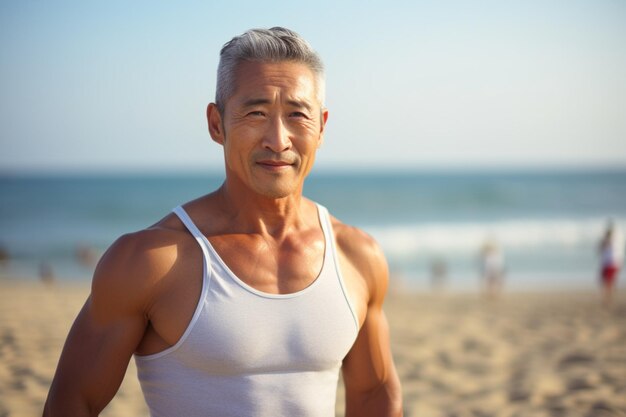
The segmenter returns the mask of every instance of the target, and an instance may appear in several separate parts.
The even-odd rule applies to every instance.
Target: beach
[[[608,310],[601,306],[597,292],[527,292],[505,293],[499,299],[489,300],[474,293],[429,294],[425,292],[403,291],[396,287],[389,296],[385,306],[390,326],[393,352],[403,388],[405,416],[435,417],[494,416],[500,417],[565,416],[597,417],[626,415],[626,292],[618,293],[612,308]],[[36,281],[1,279],[0,284],[0,417],[39,416],[67,333],[88,294],[89,286],[84,282],[59,281],[52,285],[43,285]],[[118,393],[101,416],[148,416],[132,359],[126,377]],[[343,416],[343,392],[340,385],[337,404],[337,416]]]
[[[505,295],[499,300],[489,300],[470,294],[445,296],[409,295],[391,297],[388,308],[394,354],[403,386],[405,408],[407,416],[500,416],[626,416],[626,306],[623,292],[610,312],[602,308],[597,293],[521,293]]]

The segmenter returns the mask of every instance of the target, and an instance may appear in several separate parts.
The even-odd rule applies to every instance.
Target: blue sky
[[[327,106],[331,112],[324,145],[318,156],[319,169],[384,169],[395,167],[418,169],[451,169],[505,167],[626,167],[626,2],[620,0],[574,1],[430,1],[402,2],[188,2],[140,1],[77,2],[3,1],[0,6],[0,172],[37,172],[222,170],[221,148],[208,137],[204,115],[206,104],[213,100],[219,48],[233,36],[251,27],[288,26],[303,35],[323,57],[327,70]]]

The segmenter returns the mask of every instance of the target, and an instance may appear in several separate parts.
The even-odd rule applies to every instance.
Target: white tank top
[[[185,332],[176,344],[161,352],[145,356],[135,355],[139,381],[152,417],[281,417],[334,417],[338,375],[342,362],[358,335],[358,322],[341,276],[328,211],[318,204],[318,214],[325,241],[324,261],[319,277],[305,289],[291,294],[268,294],[255,289],[236,277],[195,225],[181,206],[173,210],[197,241],[203,251],[204,267],[202,290],[195,312]]]

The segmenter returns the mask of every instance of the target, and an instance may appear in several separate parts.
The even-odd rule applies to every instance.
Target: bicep
[[[383,252],[373,239],[354,228],[344,227],[338,224],[337,241],[347,265],[351,267],[350,273],[344,275],[360,285],[353,286],[364,288],[364,292],[355,292],[365,308],[365,316],[355,343],[343,362],[342,369],[346,394],[346,416],[396,416],[402,414],[402,405],[400,384],[393,361],[390,343],[388,323],[382,307],[387,290],[389,278],[388,268]]]
[[[346,417],[357,416],[361,417],[368,416],[398,416],[402,414],[402,397],[399,379],[393,362],[389,340],[389,335],[386,318],[383,311],[375,312],[370,312],[352,349],[344,361],[343,372],[346,395]]]
[[[382,309],[374,309],[370,308],[353,347],[344,360],[342,370],[347,390],[362,391],[369,391],[385,383],[394,371],[394,367],[389,339],[389,331],[386,317]]]
[[[98,311],[101,307],[95,305],[91,296],[83,307],[72,327],[65,344],[50,391],[47,407],[53,409],[60,406],[65,415],[75,408],[76,415],[97,415],[115,395],[123,378],[130,359],[143,334],[145,323],[141,316],[111,313],[110,317],[102,317],[102,313]],[[115,310],[115,305],[109,305],[110,310]]]
[[[114,396],[124,376],[129,360],[143,336],[147,323],[145,314],[146,292],[140,281],[126,278],[136,275],[129,266],[129,257],[133,252],[123,242],[114,246],[105,255],[95,271],[91,294],[77,317],[68,335],[49,394],[45,414],[54,416],[57,411],[61,415],[96,415]]]
[[[371,241],[369,251],[352,257],[357,260],[357,269],[365,284],[365,290],[362,296],[365,306],[365,317],[356,341],[348,355],[344,360],[343,371],[347,389],[353,388],[360,391],[366,391],[374,388],[387,381],[393,369],[393,362],[390,345],[388,323],[382,307],[386,295],[389,277],[387,263],[378,245]]]

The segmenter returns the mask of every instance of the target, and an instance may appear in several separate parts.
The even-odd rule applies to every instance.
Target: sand
[[[403,387],[406,416],[503,416],[626,416],[626,305],[623,293],[611,312],[600,307],[598,294],[592,293],[551,293],[547,294],[512,294],[491,303],[474,295],[440,297],[424,296],[404,296],[391,299],[388,308],[394,353]]]
[[[391,330],[394,355],[402,383],[406,416],[437,417],[470,416],[487,417],[579,416],[583,417],[626,416],[626,293],[620,293],[612,310],[602,309],[597,293],[552,293],[543,294],[506,294],[496,301],[485,300],[474,294],[456,295],[437,295],[410,293],[390,295],[386,305]],[[40,415],[65,337],[88,292],[87,285],[58,282],[49,288],[34,281],[26,284],[13,280],[1,280],[0,285],[0,417],[35,416]],[[148,415],[131,361],[124,384],[101,416],[139,417]],[[337,409],[342,410],[341,388]]]

